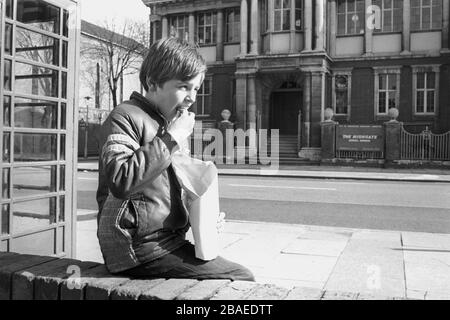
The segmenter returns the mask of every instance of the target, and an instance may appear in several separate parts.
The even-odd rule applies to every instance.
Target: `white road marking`
[[[310,190],[316,190],[333,191],[337,191],[337,189],[335,188],[322,188],[308,187],[304,187],[284,186],[279,186],[273,185],[275,186],[255,185],[235,184],[228,184],[229,186],[236,187],[240,187],[259,188],[268,188],[287,189],[291,189]]]
[[[79,180],[98,180],[98,178],[92,178],[78,177]]]

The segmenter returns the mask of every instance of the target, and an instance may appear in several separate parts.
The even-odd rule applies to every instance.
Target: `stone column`
[[[450,1],[443,1],[443,22],[442,27],[443,25],[442,34],[442,50],[448,52],[449,50],[449,41],[450,13]]]
[[[305,5],[304,10],[304,52],[308,52],[312,50],[312,12],[313,14],[312,5],[312,0],[305,0],[304,5]]]
[[[247,75],[243,73],[237,73],[235,74],[236,78],[236,120],[235,127],[237,128],[246,129],[246,118],[247,98]]]
[[[258,4],[258,0],[251,0],[251,50],[251,54],[256,55],[260,54],[259,53],[259,40],[260,36],[259,27]]]
[[[411,38],[410,24],[411,22],[410,17],[411,13],[410,0],[404,0],[403,3],[403,21],[402,42],[402,54],[410,54],[410,50],[411,50],[410,46]]]
[[[330,53],[331,57],[336,56],[336,51],[337,31],[337,11],[336,0],[331,0],[330,3]]]
[[[273,43],[274,21],[274,9],[273,11],[274,5],[274,0],[268,0],[268,6],[267,10],[268,18],[268,31],[269,43],[267,53],[269,53],[273,51],[273,47],[272,49]]]
[[[315,0],[315,32],[316,44],[315,51],[324,51],[325,47],[325,21],[324,17],[325,11],[325,0]]]
[[[290,43],[289,47],[289,51],[290,53],[294,53],[295,51],[295,38],[296,34],[295,17],[295,2],[297,1],[292,0],[291,3],[290,25],[290,38],[289,43]]]
[[[169,31],[168,20],[167,16],[163,16],[162,19],[162,38],[164,39],[169,37]]]
[[[247,130],[250,130],[249,144],[248,147],[249,153],[249,157],[253,157],[257,154],[256,131],[256,74],[248,74],[248,95],[247,118]]]
[[[373,29],[369,28],[366,22],[369,18],[371,14],[370,12],[367,12],[367,8],[372,5],[372,0],[365,0],[365,16],[363,24],[364,24],[365,32],[365,55],[372,55],[373,53]]]
[[[402,124],[396,120],[391,120],[391,121],[384,123],[385,129],[385,147],[386,151],[385,158],[386,162],[391,162],[395,160],[400,160],[401,135]]]
[[[310,143],[311,109],[311,76],[312,76],[310,72],[304,72],[303,89],[303,110],[302,115],[303,113],[303,118],[304,130],[302,130],[302,147],[310,147]]]
[[[188,23],[189,33],[189,42],[193,44],[194,42],[195,44],[195,16],[193,12],[189,13]]]
[[[217,13],[217,34],[216,55],[216,61],[223,61],[224,59],[224,13],[223,9],[219,9]]]
[[[248,9],[247,0],[241,0],[241,12],[240,10],[241,18],[241,45],[240,43],[241,51],[241,55],[243,56],[247,55],[248,51],[248,24],[247,20],[248,16]]]

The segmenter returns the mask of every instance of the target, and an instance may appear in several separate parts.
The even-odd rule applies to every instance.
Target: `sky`
[[[81,18],[95,24],[101,24],[106,20],[110,21],[112,18],[119,23],[123,22],[124,20],[129,19],[141,22],[146,22],[149,18],[149,8],[145,6],[141,0],[80,0],[81,6]]]

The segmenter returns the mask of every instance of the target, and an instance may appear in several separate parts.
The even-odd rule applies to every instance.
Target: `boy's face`
[[[182,108],[187,109],[195,102],[197,93],[204,79],[204,73],[202,73],[187,81],[176,80],[176,79],[167,81],[160,87],[156,85],[151,87],[147,96],[153,103],[157,105],[159,110],[168,121],[172,121],[177,114],[178,109]]]

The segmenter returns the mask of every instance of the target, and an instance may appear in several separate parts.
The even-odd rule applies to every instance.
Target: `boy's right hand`
[[[179,110],[179,116],[168,126],[167,131],[171,136],[174,141],[181,147],[181,143],[189,137],[193,131],[195,123],[195,114],[186,110]]]

